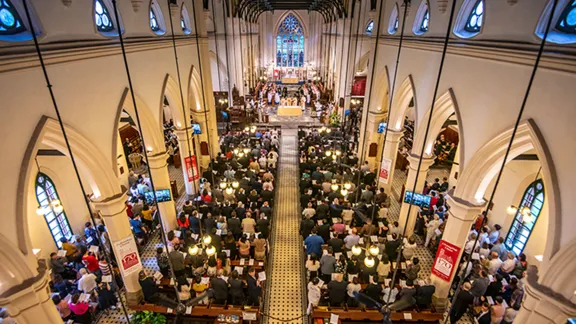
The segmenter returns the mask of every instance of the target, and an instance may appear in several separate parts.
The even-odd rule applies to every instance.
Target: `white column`
[[[6,308],[10,316],[16,320],[18,324],[49,323],[61,323],[63,322],[50,296],[50,290],[48,282],[48,276],[47,272],[37,277],[28,279],[20,285],[4,292],[0,297],[0,307]]]
[[[391,160],[391,166],[389,174],[389,179],[386,184],[382,183],[379,185],[385,189],[386,194],[391,194],[391,188],[392,186],[394,173],[398,150],[399,142],[403,135],[403,132],[389,129],[387,132],[386,137],[385,143],[383,149],[384,151],[382,155],[383,157]],[[377,157],[380,159],[382,157]]]
[[[458,261],[463,252],[463,250],[470,229],[476,218],[482,211],[482,206],[478,206],[457,197],[451,197],[449,204],[450,205],[449,216],[442,237],[443,240],[461,248],[460,253],[457,259]],[[449,282],[447,282],[431,273],[430,279],[436,288],[434,295],[434,302],[437,307],[442,309],[446,303],[452,280],[456,274],[456,270],[454,270]]]
[[[134,246],[137,246],[130,228],[128,217],[125,210],[125,201],[128,199],[125,193],[118,196],[111,197],[99,202],[94,203],[95,209],[99,211],[106,226],[108,233],[116,258],[120,257],[120,253],[116,249],[116,242],[129,239],[133,241]],[[138,280],[138,274],[143,265],[140,264],[135,266],[136,270],[129,273],[125,272],[122,266],[120,266],[120,270],[126,290],[127,303],[130,305],[136,305],[142,300],[143,296],[141,287]],[[121,265],[123,261],[116,259],[117,263]]]
[[[189,150],[192,155],[195,154],[193,146],[193,130],[189,128],[188,130],[184,129],[179,129],[175,130],[175,134],[177,135],[178,139],[178,143],[182,168],[185,187],[186,193],[189,196],[193,196],[195,193],[195,188],[199,188],[199,184],[197,180],[195,185],[193,181],[189,181],[188,175],[188,171],[186,165],[185,160],[189,155]],[[189,148],[189,144],[190,146],[190,151]]]
[[[151,176],[153,178],[155,190],[167,189],[171,191],[170,180],[167,165],[167,155],[164,151],[155,155],[149,155],[148,157],[149,165],[148,165]],[[173,198],[171,201],[163,202],[158,202],[158,208],[161,214],[163,224],[165,231],[169,231],[176,227],[176,208]],[[170,196],[174,197],[173,192]]]
[[[420,170],[418,173],[417,170],[420,156],[410,155],[407,158],[409,162],[409,171],[407,176],[406,191],[411,191],[413,187],[417,174],[418,174],[418,181],[415,190],[416,193],[421,193],[428,174],[429,168],[434,162],[434,159],[430,158],[423,158]],[[403,227],[407,218],[408,220],[406,230],[406,235],[408,236],[412,235],[418,210],[418,206],[412,206],[409,216],[408,212],[410,205],[406,203],[402,202],[399,219],[400,226]]]

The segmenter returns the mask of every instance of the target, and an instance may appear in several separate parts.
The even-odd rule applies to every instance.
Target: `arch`
[[[465,0],[460,7],[457,17],[455,21],[453,29],[453,33],[457,36],[461,38],[471,38],[481,33],[484,23],[486,16],[486,4],[484,0]],[[469,24],[471,16],[480,4],[482,7],[482,11],[479,15],[481,16],[480,24],[477,23],[473,26]],[[470,28],[472,27],[480,27],[478,28]]]
[[[165,152],[165,147],[164,143],[161,118],[162,114],[159,115],[159,122],[152,116],[151,111],[143,100],[137,95],[135,95],[137,105],[143,134],[139,135],[143,137],[147,147],[143,149],[150,151],[151,149],[151,154],[155,154]],[[117,143],[119,134],[118,130],[120,121],[120,117],[123,110],[131,116],[136,124],[137,122],[136,115],[133,102],[128,88],[125,88],[123,93],[115,116],[112,140],[112,162],[113,170],[118,173],[117,167],[118,147]],[[159,104],[162,105],[162,100]]]
[[[215,79],[219,77],[221,79],[220,81],[224,87],[222,88],[227,89],[228,87],[228,82],[229,82],[228,78],[226,65],[224,63],[216,54],[214,51],[210,50],[209,53],[210,55],[211,67],[213,62],[217,67],[217,73],[219,73],[219,76],[217,75],[212,78]],[[220,89],[220,91],[223,91],[223,89]],[[220,83],[218,86],[221,87]]]
[[[41,35],[43,30],[39,19],[33,4],[28,4],[28,8],[31,16],[31,22],[27,18],[22,0],[9,0],[3,2],[0,7],[3,10],[7,13],[4,17],[11,22],[5,21],[4,19],[0,20],[0,27],[5,30],[0,30],[0,40],[4,41],[13,42],[27,41],[32,39],[31,27],[33,27],[37,36]]]
[[[31,248],[27,223],[27,217],[28,213],[26,199],[32,183],[31,177],[36,177],[36,173],[32,174],[34,157],[40,145],[46,145],[68,156],[68,151],[58,121],[43,115],[35,128],[24,155],[19,175],[16,206],[17,227],[19,247],[24,254],[28,254]],[[121,188],[114,171],[116,165],[111,169],[104,156],[93,144],[90,140],[72,127],[65,126],[69,142],[80,171],[94,195],[94,200],[102,200],[121,193]]]
[[[302,26],[303,32],[305,39],[308,39],[308,34],[309,36],[307,22],[304,20],[302,16],[295,11],[291,10],[287,10],[281,15],[279,19],[275,22],[273,32],[273,38],[276,39],[280,25],[288,15],[293,14],[298,20]]]
[[[28,255],[23,250],[24,256],[18,251],[22,249],[22,245],[18,244],[18,247],[12,244],[4,235],[0,234],[0,257],[2,261],[0,264],[0,279],[2,283],[0,286],[0,296],[4,296],[8,292],[26,283],[29,288],[31,282],[28,282],[31,278],[38,279],[34,277],[39,273],[33,270],[39,265],[34,263],[35,259],[31,253]],[[44,273],[40,273],[39,277],[44,276]],[[21,287],[16,291],[19,291],[25,287]]]
[[[372,36],[373,32],[374,25],[374,21],[373,19],[369,19],[367,23],[366,25],[365,23],[365,33],[370,36]]]
[[[427,138],[424,152],[421,153],[425,157],[432,157],[433,146],[436,139],[436,135],[441,131],[442,127],[448,118],[453,114],[455,114],[458,122],[459,138],[460,137],[458,148],[459,148],[460,166],[461,170],[463,168],[464,156],[464,134],[462,120],[453,91],[451,88],[435,101],[434,115],[430,117],[430,108],[426,113],[420,124],[422,126],[427,124],[429,118],[431,118],[431,122],[429,130],[429,135]],[[420,155],[420,150],[424,141],[426,127],[417,127],[414,139],[413,154]]]
[[[163,127],[162,118],[163,114],[164,98],[166,95],[171,111],[173,120],[175,125],[179,124],[188,127],[190,118],[189,119],[190,114],[189,111],[184,110],[185,116],[183,116],[183,112],[182,101],[180,96],[180,92],[178,83],[168,74],[166,74],[163,84],[162,89],[159,106],[159,119],[160,127]],[[178,128],[182,128],[179,125]]]
[[[188,81],[188,106],[190,110],[198,111],[202,111],[203,102],[202,99],[202,93],[201,89],[202,89],[200,80],[200,76],[197,69],[193,66],[191,66]]]
[[[544,35],[548,20],[551,14],[553,14],[552,23],[550,30],[547,37],[547,42],[550,42],[560,44],[576,43],[576,34],[570,34],[558,29],[560,21],[564,15],[568,5],[573,2],[569,0],[559,0],[555,12],[552,13],[553,0],[550,0],[546,5],[541,15],[535,30],[535,35],[541,39]]]
[[[370,111],[378,112],[382,112],[386,111],[390,112],[388,98],[390,90],[389,83],[389,74],[388,67],[386,66],[382,70],[374,80],[382,80],[382,82],[385,82],[385,91],[373,91],[372,93],[374,97],[374,100],[370,100],[371,108],[370,106]],[[382,89],[380,85],[373,84],[371,87],[378,86],[378,89]]]
[[[551,156],[544,139],[537,126],[533,120],[529,119],[521,122],[516,133],[508,158],[508,162],[526,151],[534,149],[538,156],[542,169],[542,178],[547,192],[546,197],[548,206],[549,222],[547,235],[548,241],[545,250],[545,259],[550,259],[558,250],[560,246],[560,237],[557,233],[561,227],[562,214],[560,208],[560,198],[556,172]],[[513,128],[509,128],[492,139],[476,152],[468,162],[461,175],[454,196],[478,204],[482,203],[487,187],[499,170],[512,134]]]
[[[392,104],[392,108],[390,111],[389,126],[391,130],[398,131],[403,131],[404,117],[412,99],[414,98],[414,106],[416,110],[415,116],[417,116],[417,106],[416,97],[414,84],[413,80],[412,75],[408,75],[408,76],[402,83],[394,95]]]
[[[113,9],[113,4],[112,6],[111,0],[94,0],[94,3],[92,7],[93,12],[92,12],[94,20],[95,29],[99,34],[110,37],[114,37],[118,36],[118,31],[124,32],[123,20],[121,15],[118,17],[120,21],[120,26],[116,26],[116,14]],[[98,17],[103,18],[103,16],[107,16],[110,20],[111,28],[99,28],[103,25],[98,25]],[[97,4],[99,3],[101,7],[101,11],[97,11]]]
[[[399,26],[399,10],[398,3],[394,3],[394,6],[391,13],[388,24],[387,32],[392,35],[396,34],[397,31]]]
[[[291,12],[290,12],[285,15],[283,19],[278,21],[278,26],[274,31],[274,42],[275,46],[274,50],[275,56],[275,62],[276,66],[289,67],[300,67],[304,65],[305,57],[307,53],[306,47],[307,39],[301,18]]]
[[[354,76],[360,76],[358,75],[366,76],[368,71],[368,65],[370,58],[374,55],[371,55],[371,51],[369,50],[357,60],[356,65],[354,68]]]
[[[421,35],[425,33],[429,30],[430,16],[430,6],[427,0],[422,0],[416,13],[412,30],[415,35]]]
[[[163,12],[161,7],[159,3],[155,0],[151,0],[149,7],[149,26],[152,32],[157,35],[164,35],[167,29]],[[170,8],[167,9],[170,10]]]
[[[192,30],[189,13],[186,6],[183,2],[181,7],[180,14],[180,25],[184,34],[189,35],[187,34],[191,34]]]

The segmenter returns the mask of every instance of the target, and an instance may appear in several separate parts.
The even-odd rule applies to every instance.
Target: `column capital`
[[[148,167],[150,170],[155,169],[165,168],[167,165],[167,158],[168,158],[166,153],[165,151],[152,155],[148,155],[148,163],[149,163]]]
[[[408,162],[409,160],[409,168],[414,171],[417,171],[420,158],[420,156],[410,153],[407,157]],[[420,172],[428,172],[430,166],[434,164],[435,159],[434,158],[430,158],[424,157],[423,159],[422,157],[422,162],[420,170]]]
[[[398,131],[390,129],[387,130],[386,138],[386,142],[393,143],[398,143],[403,135],[403,131]]]
[[[187,134],[191,138],[193,134],[193,130],[192,127],[187,127],[185,128],[175,129],[174,132],[176,135],[179,141],[186,140]]]
[[[122,193],[114,196],[108,197],[104,199],[99,201],[93,202],[95,209],[99,210],[103,217],[112,217],[119,214],[124,212],[126,208],[125,203],[127,199],[127,191]]]
[[[477,215],[481,213],[485,205],[485,204],[481,205],[477,205],[458,197],[450,196],[450,200],[449,202],[450,208],[449,212],[451,217],[453,217],[463,221],[473,221]]]

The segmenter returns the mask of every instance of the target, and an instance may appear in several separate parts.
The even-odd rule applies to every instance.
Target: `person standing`
[[[457,323],[460,318],[467,312],[469,307],[474,302],[474,296],[470,292],[471,284],[467,282],[463,284],[462,288],[458,294],[450,312],[450,323]]]

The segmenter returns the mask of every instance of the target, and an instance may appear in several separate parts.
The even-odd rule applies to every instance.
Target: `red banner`
[[[447,242],[448,241],[441,240],[439,244],[436,256],[431,271],[432,274],[440,278],[445,281],[450,282],[451,277],[457,265],[459,254],[461,249],[459,247]]]
[[[185,163],[188,176],[188,181],[194,181],[199,179],[199,174],[196,156],[194,155],[185,158]]]

